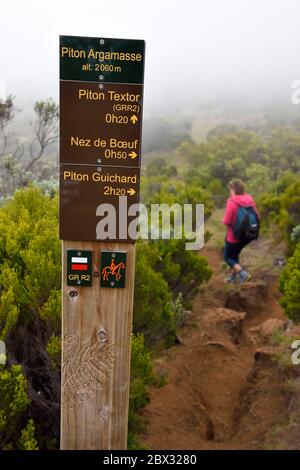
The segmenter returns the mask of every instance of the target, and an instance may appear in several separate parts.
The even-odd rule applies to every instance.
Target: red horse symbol
[[[103,280],[107,281],[109,279],[109,275],[114,276],[115,276],[117,282],[118,281],[121,279],[120,269],[125,269],[125,265],[121,262],[119,264],[115,264],[115,260],[113,258],[110,265],[103,268],[102,270]]]

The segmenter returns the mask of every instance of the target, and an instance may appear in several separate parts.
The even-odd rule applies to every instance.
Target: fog
[[[27,108],[34,100],[51,96],[58,100],[58,34],[103,37],[112,37],[146,39],[145,112],[169,111],[197,106],[212,101],[240,100],[251,105],[272,102],[290,103],[291,83],[300,77],[299,41],[300,21],[300,0],[188,0],[184,1],[164,0],[97,0],[52,2],[3,0],[1,7],[0,54],[1,58],[0,81],[0,95],[13,94],[19,106]]]

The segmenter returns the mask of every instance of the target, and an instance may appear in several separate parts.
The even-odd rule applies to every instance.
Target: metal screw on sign
[[[81,283],[81,281],[79,280],[77,280],[77,284],[80,285]]]
[[[78,251],[77,254],[79,256],[81,256],[81,251]]]
[[[104,76],[103,75],[99,75],[99,79],[102,80],[104,79]]]
[[[98,158],[97,161],[97,163],[101,163],[102,162],[101,158]]]
[[[101,167],[97,167],[97,171],[100,172],[102,171],[102,168]]]
[[[104,87],[104,86],[101,82],[98,86],[99,89],[103,89]]]
[[[101,45],[104,45],[105,42],[104,39],[100,39],[100,41],[99,41]]]
[[[78,292],[74,290],[72,290],[69,292],[69,296],[71,297],[75,297],[78,296]]]

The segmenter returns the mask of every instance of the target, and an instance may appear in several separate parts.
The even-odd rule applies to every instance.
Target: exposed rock
[[[268,293],[267,286],[265,282],[261,281],[256,283],[252,282],[241,286],[233,286],[226,294],[224,302],[224,307],[233,310],[241,312],[246,312],[250,316],[258,314],[260,310],[264,308],[265,300]]]
[[[241,390],[239,403],[235,411],[236,432],[235,437],[243,437],[246,432],[249,437],[257,435],[257,429],[260,429],[261,435],[266,435],[269,430],[276,424],[280,423],[285,419],[290,399],[289,395],[285,390],[283,385],[286,379],[283,371],[274,363],[273,356],[274,351],[272,347],[258,348],[254,356],[254,364],[248,376],[243,389]],[[260,446],[264,443],[261,441]]]
[[[288,332],[292,337],[296,337],[298,336],[300,340],[300,325],[296,325],[296,326],[292,324],[293,325],[289,324],[288,331]]]
[[[287,324],[288,323],[284,321],[279,319],[272,318],[267,320],[261,324],[250,329],[249,332],[250,336],[253,341],[254,342],[258,342],[265,341],[277,330],[284,330]]]
[[[207,328],[211,328],[215,327],[220,331],[227,333],[229,337],[234,344],[238,344],[242,333],[243,327],[243,323],[246,313],[233,310],[225,308],[216,308],[207,315],[205,319],[205,323]]]

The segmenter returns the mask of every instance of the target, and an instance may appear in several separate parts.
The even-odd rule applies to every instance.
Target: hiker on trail
[[[227,202],[225,215],[222,223],[227,226],[227,232],[225,241],[224,258],[227,264],[231,267],[232,271],[231,275],[225,281],[233,284],[237,282],[242,283],[251,279],[251,274],[244,269],[240,264],[239,255],[243,248],[252,241],[258,238],[259,232],[259,216],[256,204],[251,195],[247,194],[242,180],[236,179],[229,183],[228,188],[230,192],[230,196]]]

